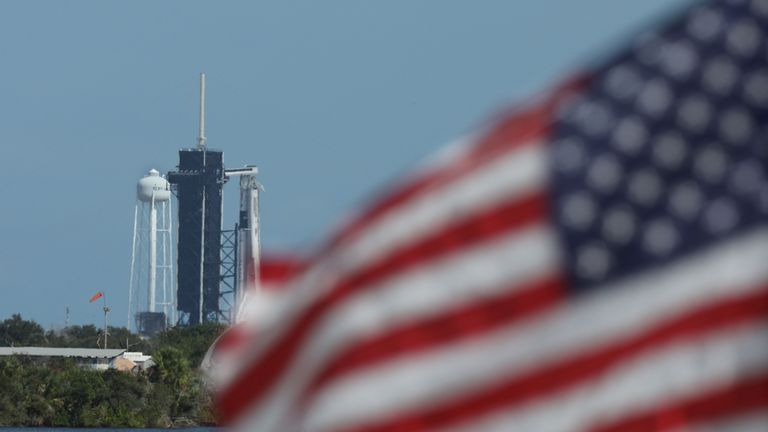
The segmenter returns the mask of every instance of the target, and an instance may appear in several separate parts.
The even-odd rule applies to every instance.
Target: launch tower
[[[200,128],[197,148],[185,148],[179,151],[179,164],[177,169],[168,173],[167,178],[175,191],[178,201],[178,228],[177,267],[178,273],[177,306],[179,313],[179,323],[183,325],[191,325],[218,319],[221,252],[222,202],[223,185],[226,181],[222,151],[207,148],[205,134],[205,75],[201,73],[200,88]]]

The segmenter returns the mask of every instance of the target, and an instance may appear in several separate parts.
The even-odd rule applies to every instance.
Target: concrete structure
[[[145,355],[141,352],[124,352],[119,358],[128,360],[135,364],[138,368],[144,370],[156,364],[149,355]]]
[[[110,368],[125,372],[130,372],[138,367],[134,362],[124,357],[120,356],[112,360],[110,364]]]

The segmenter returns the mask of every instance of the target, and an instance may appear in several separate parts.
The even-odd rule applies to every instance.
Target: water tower
[[[135,323],[135,330],[144,335],[151,335],[163,329],[170,323],[175,323],[175,282],[173,268],[173,255],[171,204],[171,194],[169,182],[153,169],[137,183],[137,197],[134,214],[134,227],[132,247],[131,272],[129,286],[128,329],[132,328],[132,323]]]

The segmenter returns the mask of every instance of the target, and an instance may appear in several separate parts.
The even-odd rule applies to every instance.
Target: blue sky
[[[2,148],[0,179],[0,319],[17,312],[48,327],[62,325],[69,305],[72,323],[99,323],[102,311],[86,300],[97,290],[106,291],[116,324],[125,324],[135,183],[152,166],[164,173],[176,165],[178,147],[194,147],[197,128],[197,73],[207,73],[208,146],[223,149],[227,166],[258,164],[267,190],[262,199],[263,237],[265,250],[302,250],[318,243],[339,219],[368,200],[373,192],[396,179],[425,156],[484,121],[495,112],[542,89],[621,44],[627,38],[690,1],[543,0],[531,1],[408,0],[132,1],[17,1],[0,3],[0,117]],[[225,226],[233,225],[237,203],[237,185],[229,184],[225,200]]]

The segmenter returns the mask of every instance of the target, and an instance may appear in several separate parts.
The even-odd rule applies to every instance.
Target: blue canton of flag
[[[600,69],[584,94],[560,110],[553,142],[553,165],[555,216],[565,248],[569,272],[576,287],[587,287],[655,267],[766,223],[768,212],[768,185],[765,171],[768,148],[768,2],[724,1],[704,5],[658,32],[642,37],[632,48]]]

